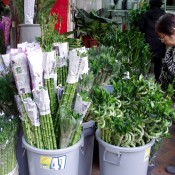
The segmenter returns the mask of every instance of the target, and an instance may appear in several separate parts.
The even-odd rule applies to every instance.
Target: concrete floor
[[[155,167],[152,172],[152,175],[170,175],[170,173],[167,173],[165,169],[167,166],[172,165],[174,166],[175,164],[175,124],[173,124],[170,129],[171,137],[170,139],[164,139],[158,152],[157,158],[155,160]]]
[[[169,173],[165,171],[166,167],[170,165],[175,165],[175,124],[173,124],[170,128],[171,137],[168,139],[163,139],[158,150],[156,154],[155,162],[155,166],[153,167],[150,166],[148,169],[147,175],[172,175]],[[97,148],[95,148],[94,149],[94,158],[93,162],[92,175],[100,175],[100,173],[98,161],[98,157]],[[97,146],[97,143],[95,141],[95,147]]]

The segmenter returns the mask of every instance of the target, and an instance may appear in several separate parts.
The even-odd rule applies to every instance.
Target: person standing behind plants
[[[150,45],[150,50],[152,54],[153,55],[152,60],[154,63],[154,70],[155,80],[156,82],[160,79],[159,78],[161,72],[162,64],[162,58],[164,58],[165,54],[166,48],[165,44],[162,43],[158,37],[158,36],[155,30],[155,24],[159,17],[165,14],[164,10],[162,8],[161,10],[162,0],[150,0],[149,3],[150,7],[142,16],[140,22],[140,29],[142,33],[145,33],[145,38],[146,42]]]
[[[174,78],[175,80],[175,15],[173,14],[167,13],[159,18],[157,22],[156,21],[155,29],[162,43],[164,43],[167,47],[167,48],[164,60],[163,59],[162,71],[160,76],[159,81],[161,84],[162,90],[165,91],[168,89],[168,85],[171,84],[173,84]],[[175,174],[175,166],[170,166],[166,167],[167,172],[174,174]]]

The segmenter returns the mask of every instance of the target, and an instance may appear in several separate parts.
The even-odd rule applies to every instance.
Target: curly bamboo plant
[[[142,75],[138,78],[133,77],[129,79],[116,79],[113,83],[114,92],[111,94],[103,88],[99,87],[95,87],[92,92],[91,96],[93,101],[93,108],[91,109],[99,128],[101,132],[101,137],[104,141],[113,145],[124,147],[133,147],[145,145],[153,139],[159,139],[168,136],[169,134],[168,130],[171,125],[172,120],[175,118],[175,110],[172,106],[171,96],[173,91],[170,86],[168,93],[164,94],[161,90],[159,85],[155,84],[153,80],[146,80]]]

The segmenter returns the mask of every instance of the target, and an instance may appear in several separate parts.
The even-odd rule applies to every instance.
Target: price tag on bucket
[[[40,158],[40,162],[41,168],[51,170],[60,170],[65,169],[66,161],[66,157],[65,155],[63,156],[53,157],[41,156]]]
[[[149,159],[151,148],[150,147],[146,149],[145,152],[144,157],[144,161],[147,161]]]

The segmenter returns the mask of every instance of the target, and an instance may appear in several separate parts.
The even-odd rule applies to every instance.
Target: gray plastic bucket
[[[35,37],[40,37],[41,35],[41,29],[40,24],[20,24],[18,25],[19,29],[19,43],[25,42],[29,42],[30,43],[36,41]]]
[[[23,136],[22,141],[27,151],[28,164],[29,170],[29,174],[32,175],[76,175],[78,174],[79,164],[79,154],[80,150],[83,145],[84,137],[82,133],[81,139],[74,145],[66,148],[55,150],[48,150],[40,149],[30,146],[25,140]]]
[[[83,128],[84,141],[84,145],[81,150],[79,159],[80,157],[79,171],[78,175],[91,175],[92,171],[93,155],[94,146],[95,132],[95,121],[91,120],[91,121],[86,122],[82,124]]]
[[[147,173],[149,159],[151,148],[155,141],[156,140],[153,140],[149,143],[143,146],[132,148],[120,147],[109,144],[100,139],[100,133],[99,128],[96,132],[96,138],[99,144],[99,149],[100,169],[100,175],[146,175]]]

